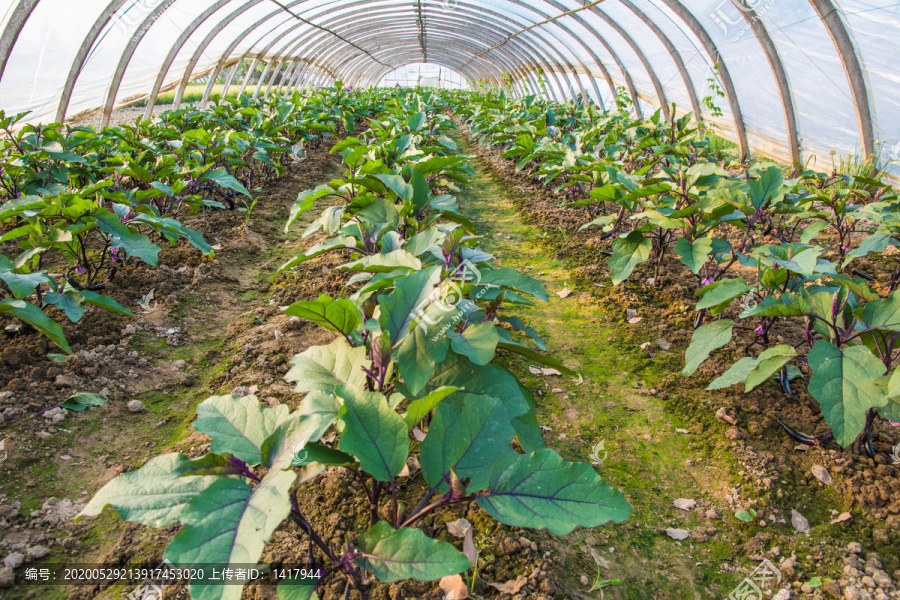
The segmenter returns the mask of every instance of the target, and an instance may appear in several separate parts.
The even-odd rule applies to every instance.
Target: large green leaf
[[[735,324],[732,319],[719,319],[696,329],[692,336],[689,346],[685,353],[686,361],[685,367],[682,372],[686,376],[692,375],[702,362],[706,360],[712,351],[723,346],[729,342],[732,336],[732,330]]]
[[[163,556],[174,564],[190,565],[203,563],[256,565],[266,542],[274,531],[289,515],[291,508],[289,491],[297,475],[292,471],[277,470],[269,473],[257,487],[252,488],[242,479],[220,478],[195,498],[182,512],[181,517],[184,527],[173,539]],[[222,585],[220,580],[212,581],[213,574],[207,569],[208,579],[193,580],[190,585],[191,598],[195,600],[240,600],[243,591],[241,585]]]
[[[84,305],[84,298],[78,293],[73,290],[62,293],[56,292],[50,292],[44,295],[44,301],[48,304],[53,305],[65,312],[67,318],[73,322],[78,322],[86,312],[86,308]]]
[[[285,233],[287,233],[291,225],[302,213],[310,209],[314,206],[315,201],[322,198],[335,193],[334,189],[327,185],[321,185],[313,189],[301,192],[291,208],[289,217],[284,229]]]
[[[354,237],[347,235],[341,235],[336,237],[314,245],[304,252],[296,256],[283,264],[278,268],[277,273],[284,271],[322,254],[338,248],[356,248],[357,241]]]
[[[364,257],[356,261],[343,265],[338,269],[342,270],[361,271],[375,273],[383,273],[392,271],[398,268],[406,268],[413,272],[422,269],[422,264],[420,260],[405,250],[398,249],[385,254],[376,254]]]
[[[224,188],[232,190],[248,197],[252,197],[249,191],[234,177],[229,174],[225,168],[218,168],[208,172],[200,179],[211,181]]]
[[[627,520],[633,511],[621,492],[608,486],[589,464],[565,461],[555,451],[544,448],[531,454],[502,457],[493,465],[489,486],[490,492],[478,496],[478,504],[499,521],[515,527],[546,528],[556,535],[566,535],[577,526],[596,527],[611,520],[618,523]]]
[[[11,272],[0,272],[0,278],[8,285],[16,299],[23,299],[33,293],[36,287],[42,283],[49,281],[51,279],[45,272],[36,272],[23,274],[19,274]]]
[[[403,416],[407,426],[410,431],[433,409],[446,397],[460,390],[460,388],[452,387],[442,387],[435,390],[423,397],[412,401]]]
[[[396,279],[394,284],[395,288],[392,293],[381,295],[378,300],[381,311],[379,320],[382,331],[388,332],[392,343],[396,345],[406,338],[409,332],[409,328],[413,321],[422,316],[440,279],[441,273],[441,266],[434,266],[414,272],[407,276]]]
[[[336,419],[335,415],[314,414],[316,415],[302,415],[288,419],[280,424],[272,434],[264,442],[261,449],[261,463],[271,471],[286,469],[290,467],[299,449],[305,447],[308,443],[317,441]]]
[[[780,201],[784,194],[780,190],[784,180],[782,170],[777,166],[771,166],[767,170],[760,173],[759,179],[750,179],[747,183],[749,190],[749,196],[752,204],[755,209],[760,210],[768,201],[776,202]]]
[[[360,462],[363,469],[379,481],[388,481],[401,472],[406,463],[409,449],[408,432],[405,422],[388,404],[383,394],[341,387],[337,391],[344,401],[344,409],[341,416],[345,423],[345,428],[339,442],[339,449],[355,456]]]
[[[728,307],[735,298],[747,293],[750,289],[743,278],[736,278],[734,279],[727,279],[715,282],[703,287],[695,295],[702,295],[702,297],[695,307],[696,310],[709,309],[712,315],[718,315]]]
[[[818,341],[808,355],[808,364],[813,371],[808,388],[810,393],[820,404],[823,415],[831,427],[836,441],[844,447],[851,445],[864,428],[867,411],[871,408],[886,405],[886,389],[874,381],[884,375],[884,365],[865,346],[852,346],[841,349],[827,341]]]
[[[692,273],[697,274],[702,267],[707,261],[712,250],[712,240],[708,237],[702,237],[691,242],[686,238],[683,237],[678,239],[675,245],[675,252],[681,257],[681,261],[689,268]]]
[[[178,453],[170,453],[151,459],[138,470],[120,475],[99,490],[81,512],[80,515],[94,516],[100,514],[105,506],[110,505],[122,519],[154,527],[162,527],[177,523],[181,520],[183,511],[190,501],[216,481],[217,477],[177,477],[178,468],[191,461],[188,457]]]
[[[520,273],[511,267],[494,270],[479,270],[477,274],[468,274],[471,283],[485,286],[500,287],[507,288],[528,294],[546,302],[549,298],[546,291],[538,280],[527,276]]]
[[[609,259],[609,264],[613,286],[617,285],[628,278],[636,266],[649,259],[652,248],[652,242],[650,238],[645,238],[640,231],[634,230],[625,237],[614,240],[612,244],[612,254]]]
[[[465,356],[473,363],[479,365],[487,365],[493,357],[496,350],[499,339],[497,328],[491,320],[482,323],[470,325],[460,335],[451,329],[447,333],[452,350],[458,354]]]
[[[468,570],[471,566],[470,561],[458,550],[448,543],[430,539],[420,529],[406,528],[395,530],[385,521],[380,521],[359,538],[358,548],[364,555],[357,560],[361,567],[371,570],[381,582],[390,582],[407,579],[414,579],[422,581],[431,581]]]
[[[0,313],[7,313],[33,326],[47,337],[68,354],[72,353],[71,349],[59,324],[48,317],[37,307],[22,300],[15,300],[11,298],[0,299]]]
[[[287,382],[296,382],[294,392],[301,393],[317,390],[330,393],[339,385],[347,385],[351,387],[361,387],[365,380],[364,368],[370,368],[371,362],[366,358],[366,347],[351,347],[344,338],[338,338],[326,346],[315,346],[291,358],[292,367],[284,377]]]
[[[83,411],[92,406],[100,406],[107,403],[108,399],[93,393],[82,392],[70,396],[66,401],[61,404],[62,408],[79,412]]]
[[[896,290],[886,298],[882,298],[867,303],[863,311],[862,320],[870,328],[888,329],[894,331],[900,331],[900,290]]]
[[[449,346],[449,339],[435,331],[436,327],[429,328],[424,321],[420,321],[393,352],[399,368],[400,374],[410,393],[417,394],[423,389],[432,376],[435,366],[445,359]],[[426,316],[431,316],[438,307],[426,310]]]
[[[327,330],[345,335],[351,334],[361,323],[362,318],[353,302],[347,299],[335,300],[326,294],[322,294],[314,301],[299,301],[292,304],[286,309],[285,314],[289,316],[294,316],[314,322]]]
[[[195,431],[209,435],[212,440],[211,453],[230,453],[251,465],[260,464],[263,444],[282,422],[289,418],[289,409],[285,404],[272,408],[266,408],[253,396],[238,398],[227,395],[210,397],[197,407],[198,419],[193,423]]]
[[[719,389],[740,383],[745,383],[744,393],[749,392],[770,379],[788,362],[798,354],[791,345],[779,345],[763,351],[758,357],[743,357],[731,367],[722,375],[713,381],[706,389],[711,390]]]
[[[459,479],[472,478],[466,487],[469,492],[481,490],[488,486],[493,463],[499,458],[515,454],[511,442],[516,433],[504,409],[501,401],[495,398],[467,395],[462,405],[441,404],[437,407],[426,438],[422,443],[420,459],[425,480],[430,487],[436,486],[444,479],[449,480],[451,469],[455,469]],[[438,487],[443,492],[450,488],[446,482]]]
[[[83,298],[85,303],[116,312],[128,316],[133,316],[133,313],[122,306],[112,298],[108,296],[101,295],[89,290],[82,290],[77,293]]]

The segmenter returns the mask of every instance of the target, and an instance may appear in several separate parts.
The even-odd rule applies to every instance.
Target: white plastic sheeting
[[[379,85],[387,87],[392,87],[397,84],[401,86],[426,86],[451,89],[467,89],[467,83],[461,75],[450,69],[439,65],[424,63],[417,63],[404,66],[386,75]]]
[[[70,120],[146,98],[212,73],[225,80],[240,61],[249,60],[265,74],[259,83],[249,87],[243,74],[229,81],[232,87],[259,94],[276,93],[342,81],[358,86],[415,83],[474,88],[476,83],[509,86],[515,95],[542,91],[559,100],[580,96],[612,109],[616,93],[629,95],[643,115],[674,103],[678,113],[695,112],[709,92],[710,77],[728,96],[714,99],[723,114],[715,119],[703,108],[703,118],[715,122],[721,134],[747,149],[788,161],[814,162],[819,169],[830,165],[832,151],[840,155],[881,150],[882,159],[900,158],[900,75],[897,65],[900,6],[886,0],[567,0],[79,0],[0,0],[0,108],[9,113],[31,111],[30,122],[53,121],[61,115]],[[86,53],[83,64],[73,63],[80,49]]]

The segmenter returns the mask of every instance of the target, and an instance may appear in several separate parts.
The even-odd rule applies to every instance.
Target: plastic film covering
[[[475,89],[478,85],[507,86],[510,94],[542,93],[555,100],[580,99],[612,109],[626,97],[634,114],[646,116],[657,110],[694,114],[742,149],[789,162],[812,162],[825,169],[836,154],[879,152],[883,163],[900,156],[900,74],[895,67],[900,6],[883,0],[229,0],[0,0],[0,107],[8,113],[30,112],[27,122],[76,121],[99,112],[105,123],[113,109],[149,100],[174,89],[177,105],[191,82],[203,84],[203,103],[224,89],[267,96],[342,81],[355,86],[414,85]],[[709,99],[722,113],[711,115]]]

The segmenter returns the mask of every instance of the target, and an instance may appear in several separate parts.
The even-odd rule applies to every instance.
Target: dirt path
[[[623,585],[607,589],[606,597],[633,598],[724,598],[744,576],[731,572],[737,565],[732,561],[740,552],[719,520],[706,518],[707,510],[723,513],[729,480],[728,457],[708,449],[703,441],[705,426],[685,422],[666,408],[655,388],[664,377],[680,369],[678,353],[653,347],[654,357],[641,350],[632,324],[618,324],[628,307],[619,307],[622,314],[614,317],[596,303],[592,290],[580,288],[564,263],[533,242],[541,235],[537,229],[523,224],[515,207],[515,194],[480,157],[470,162],[478,175],[460,195],[460,206],[487,238],[482,245],[496,256],[498,265],[513,267],[541,281],[550,294],[550,302],[518,309],[516,313],[541,334],[551,354],[584,376],[581,384],[567,376],[536,376],[529,373],[527,360],[508,359],[509,365],[530,389],[538,391],[538,422],[551,428],[544,436],[549,445],[571,460],[589,461],[593,446],[603,439],[605,445],[597,471],[611,484],[623,490],[635,509],[633,519],[621,526],[578,532],[555,543],[563,572],[557,574],[574,595],[589,590],[579,580],[586,575],[593,584],[596,568],[586,546],[594,547],[610,566],[601,572],[604,579],[622,578]],[[678,543],[665,534],[667,528],[691,530],[692,537]],[[674,500],[681,498],[696,500],[697,509],[687,512],[673,507]],[[455,137],[462,150],[474,151],[462,136]],[[571,288],[571,294],[562,299],[557,293]]]

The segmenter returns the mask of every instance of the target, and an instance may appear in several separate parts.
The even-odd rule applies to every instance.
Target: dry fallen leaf
[[[446,522],[448,532],[455,537],[461,538],[465,537],[467,531],[472,530],[472,524],[467,519],[461,518],[454,521]]]
[[[603,568],[609,570],[609,565],[607,561],[593,548],[589,548],[590,553],[593,558],[598,565]]]
[[[519,575],[515,581],[509,581],[503,584],[492,583],[488,584],[502,593],[512,595],[517,594],[527,582],[527,577]]]
[[[669,537],[675,540],[683,540],[689,537],[690,533],[688,530],[671,528],[667,528],[666,532]]]
[[[658,346],[664,350],[668,350],[671,346],[670,342],[664,338],[659,338],[656,343]]]
[[[813,465],[811,470],[813,475],[821,482],[826,485],[830,485],[833,483],[833,479],[830,474],[826,468],[817,464]]]
[[[424,441],[425,437],[426,437],[424,433],[417,427],[415,427],[412,431],[413,435],[417,441],[421,442]]]
[[[409,464],[405,464],[403,468],[400,473],[398,473],[397,477],[408,477],[410,474]]]
[[[852,518],[851,514],[848,512],[843,512],[830,523],[832,524],[836,524],[848,521]]]
[[[439,587],[444,593],[443,600],[463,600],[468,598],[468,589],[463,581],[461,576],[457,574],[443,577],[439,583]]]
[[[626,316],[628,319],[635,318],[637,315],[637,311],[634,309],[626,309]]]
[[[555,293],[562,299],[563,299],[569,296],[572,292],[572,290],[568,288],[565,288],[559,292]]]
[[[553,368],[542,368],[531,366],[529,366],[529,370],[532,374],[536,375],[549,376],[553,376],[562,375],[561,372]]]
[[[798,533],[802,533],[809,532],[810,528],[808,520],[796,510],[792,508],[792,514],[791,521],[794,528]]]
[[[542,373],[542,369],[533,366],[529,366],[529,370],[532,374],[537,375],[541,375]]]
[[[463,553],[469,560],[472,565],[477,565],[478,558],[479,554],[477,549],[474,544],[473,535],[474,528],[470,526],[466,531],[463,544]]]
[[[632,317],[634,318],[630,318],[628,321],[629,324],[635,324],[641,321],[642,319],[642,317]]]

